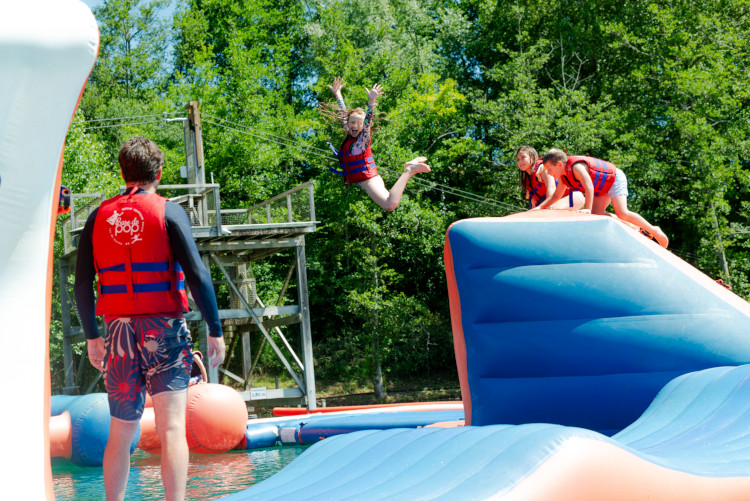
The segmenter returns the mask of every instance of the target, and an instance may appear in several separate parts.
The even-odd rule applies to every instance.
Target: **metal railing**
[[[182,206],[189,218],[192,228],[216,228],[217,235],[222,235],[222,225],[230,226],[237,225],[281,225],[291,223],[315,223],[315,217],[313,181],[311,180],[247,209],[222,209],[218,184],[189,184],[161,185],[156,189],[159,194]],[[88,217],[107,197],[103,193],[85,194],[72,193],[71,198],[71,208],[70,217],[62,221],[65,254],[75,251],[77,245],[75,238],[82,229]]]
[[[83,228],[89,216],[107,197],[102,193],[86,194],[79,194],[71,193],[71,198],[70,203],[71,209],[68,217],[61,222],[63,234],[64,249],[64,253],[67,254],[73,251],[77,248],[76,236]]]
[[[222,211],[222,217],[227,224],[243,225],[248,224],[277,224],[307,222],[315,222],[313,187],[313,181],[311,180],[247,209],[230,209]]]

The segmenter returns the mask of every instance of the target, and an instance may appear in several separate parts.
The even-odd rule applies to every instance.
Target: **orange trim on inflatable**
[[[459,420],[455,421],[449,421],[439,422],[423,426],[425,428],[448,428],[461,427],[466,425],[464,420]]]
[[[49,440],[47,447],[51,457],[63,457],[70,460],[72,454],[72,429],[69,411],[65,411],[59,415],[49,418]]]
[[[44,476],[45,480],[45,495],[47,499],[55,499],[51,468],[50,431],[51,397],[51,380],[49,346],[53,277],[54,263],[54,240],[56,227],[58,202],[54,197],[59,197],[59,189],[61,182],[62,169],[64,154],[64,146],[60,154],[54,185],[59,188],[53,192],[53,201],[50,217],[49,240],[45,304],[45,327],[44,331],[45,339],[44,387],[43,396],[44,400],[44,416],[43,427],[45,454]],[[76,109],[83,93],[82,89],[74,110]],[[73,118],[71,115],[71,123]]]
[[[462,402],[456,401],[436,401],[432,402],[416,402],[402,403],[380,404],[345,406],[321,407],[314,410],[307,410],[306,408],[294,407],[276,407],[272,409],[272,415],[277,417],[284,416],[293,416],[320,413],[343,412],[370,409],[385,409],[394,407],[410,407],[430,405],[435,406],[435,410],[453,410]],[[411,409],[404,408],[405,412]],[[423,409],[412,409],[418,411]],[[444,407],[444,409],[439,408]]]
[[[448,290],[450,312],[454,344],[454,348],[465,415],[465,420],[467,425],[471,425],[472,406],[467,369],[467,360],[466,347],[462,325],[460,299],[456,284],[449,235],[452,224],[445,233],[444,258]]]
[[[45,357],[44,392],[44,431],[43,429],[45,448],[45,493],[46,499],[55,500],[51,463],[49,440],[50,417],[51,411],[51,380],[50,367],[49,344],[52,298],[54,251],[54,240],[56,229],[58,203],[65,149],[63,144],[61,151],[54,186],[58,188],[53,191],[53,199],[50,223],[46,295],[45,299],[46,305],[45,310],[46,314],[45,339],[46,350]],[[85,90],[87,83],[95,64],[96,58],[85,81],[81,88],[68,125],[69,130]],[[100,36],[98,36],[95,52],[97,56],[100,45]]]
[[[568,441],[535,471],[523,479],[509,492],[501,496],[504,501],[533,501],[550,499],[551,492],[555,501],[627,501],[648,499],[663,501],[704,501],[709,500],[746,501],[750,490],[750,477],[723,478],[698,476],[659,466],[607,442],[585,439]]]

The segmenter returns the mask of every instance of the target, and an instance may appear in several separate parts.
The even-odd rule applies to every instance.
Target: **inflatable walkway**
[[[467,419],[473,426],[357,432],[321,440],[275,476],[225,500],[327,499],[408,500],[530,500],[585,501],[648,499],[654,501],[747,500],[750,490],[750,364],[750,315],[749,304],[614,218],[575,214],[562,211],[541,211],[502,218],[460,221],[447,232],[445,254],[456,352]]]
[[[413,430],[366,431],[330,438],[316,444],[278,474],[246,491],[222,498],[227,500],[336,499],[398,500],[431,499],[462,500],[484,500],[488,499],[577,501],[632,500],[638,499],[686,501],[713,500],[747,500],[750,489],[750,434],[746,433],[750,422],[750,365],[709,369],[680,377],[669,384],[638,421],[612,438],[589,430],[550,424],[494,425],[444,429],[432,428]]]

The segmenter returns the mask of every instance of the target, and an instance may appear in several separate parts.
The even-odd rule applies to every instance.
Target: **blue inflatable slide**
[[[464,220],[453,224],[446,233],[445,260],[457,363],[467,426],[460,427],[360,431],[321,440],[274,477],[224,499],[405,500],[530,500],[587,501],[648,499],[657,501],[748,500],[750,495],[750,367],[750,321],[750,304],[615,218],[549,210],[522,213],[507,217]]]

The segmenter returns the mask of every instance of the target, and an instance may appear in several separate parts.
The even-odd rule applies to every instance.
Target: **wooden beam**
[[[298,315],[300,312],[300,307],[297,305],[285,305],[281,306],[270,306],[262,308],[252,308],[253,314],[258,317],[270,317],[286,315]],[[248,310],[243,309],[225,309],[219,310],[219,317],[221,320],[228,319],[249,318]],[[203,318],[199,310],[194,310],[184,315],[187,321],[201,321]]]

